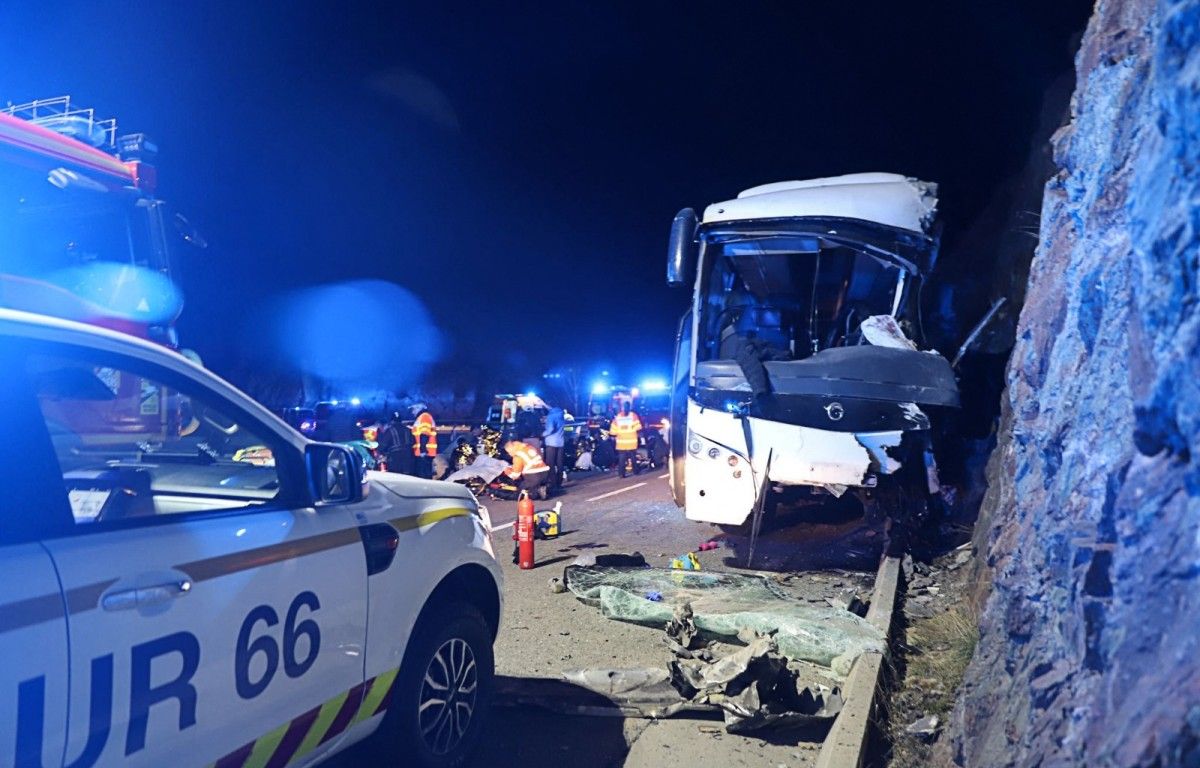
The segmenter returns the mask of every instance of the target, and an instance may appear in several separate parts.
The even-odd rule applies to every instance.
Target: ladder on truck
[[[61,96],[16,104],[11,103],[0,109],[1,112],[77,139],[92,146],[112,151],[116,150],[116,138],[117,124],[115,118],[98,119],[93,108],[79,107],[71,103],[71,96]]]

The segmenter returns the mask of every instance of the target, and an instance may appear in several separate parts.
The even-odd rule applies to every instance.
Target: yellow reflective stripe
[[[357,714],[352,722],[356,724],[372,716],[390,689],[398,673],[399,667],[376,677],[361,705]]]
[[[243,768],[264,768],[276,750],[290,726],[292,721],[289,721],[257,740],[252,752],[243,765]]]
[[[469,516],[471,513],[469,509],[461,507],[451,507],[442,509],[429,511],[413,516],[396,518],[389,521],[397,530],[402,532],[427,526],[454,517]]]
[[[349,691],[346,691],[322,705],[317,717],[303,741],[293,756],[291,761],[296,762],[320,745],[322,739],[349,695]]]

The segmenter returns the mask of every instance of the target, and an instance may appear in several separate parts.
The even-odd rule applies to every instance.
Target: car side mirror
[[[318,504],[337,504],[354,502],[362,499],[364,494],[365,471],[360,459],[352,449],[341,445],[321,443],[310,443],[306,448],[306,463],[314,502]]]
[[[698,225],[697,216],[691,208],[685,208],[676,215],[671,226],[667,264],[667,284],[672,287],[687,286],[691,281],[697,258],[696,230]]]

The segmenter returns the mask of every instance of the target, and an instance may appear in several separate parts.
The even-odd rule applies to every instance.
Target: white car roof
[[[894,173],[870,172],[814,179],[771,183],[746,189],[735,199],[709,205],[704,212],[703,223],[770,218],[799,217],[835,217],[856,219],[914,231],[925,234],[934,217],[937,203],[937,185]]]

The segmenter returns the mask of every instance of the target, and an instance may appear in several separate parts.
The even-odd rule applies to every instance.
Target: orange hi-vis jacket
[[[414,456],[419,457],[423,455],[430,457],[437,457],[438,451],[436,425],[431,414],[423,411],[416,419],[410,429],[414,439],[413,448]],[[427,440],[422,447],[422,436],[427,436]]]
[[[619,414],[613,418],[608,431],[615,439],[615,449],[619,451],[636,450],[638,446],[638,434],[642,427],[639,417],[635,412],[631,412],[627,415]]]
[[[533,446],[517,440],[511,448],[510,453],[512,460],[512,464],[504,470],[504,474],[511,479],[517,479],[524,475],[534,474],[542,472],[549,471],[550,467],[546,465],[539,450]]]

